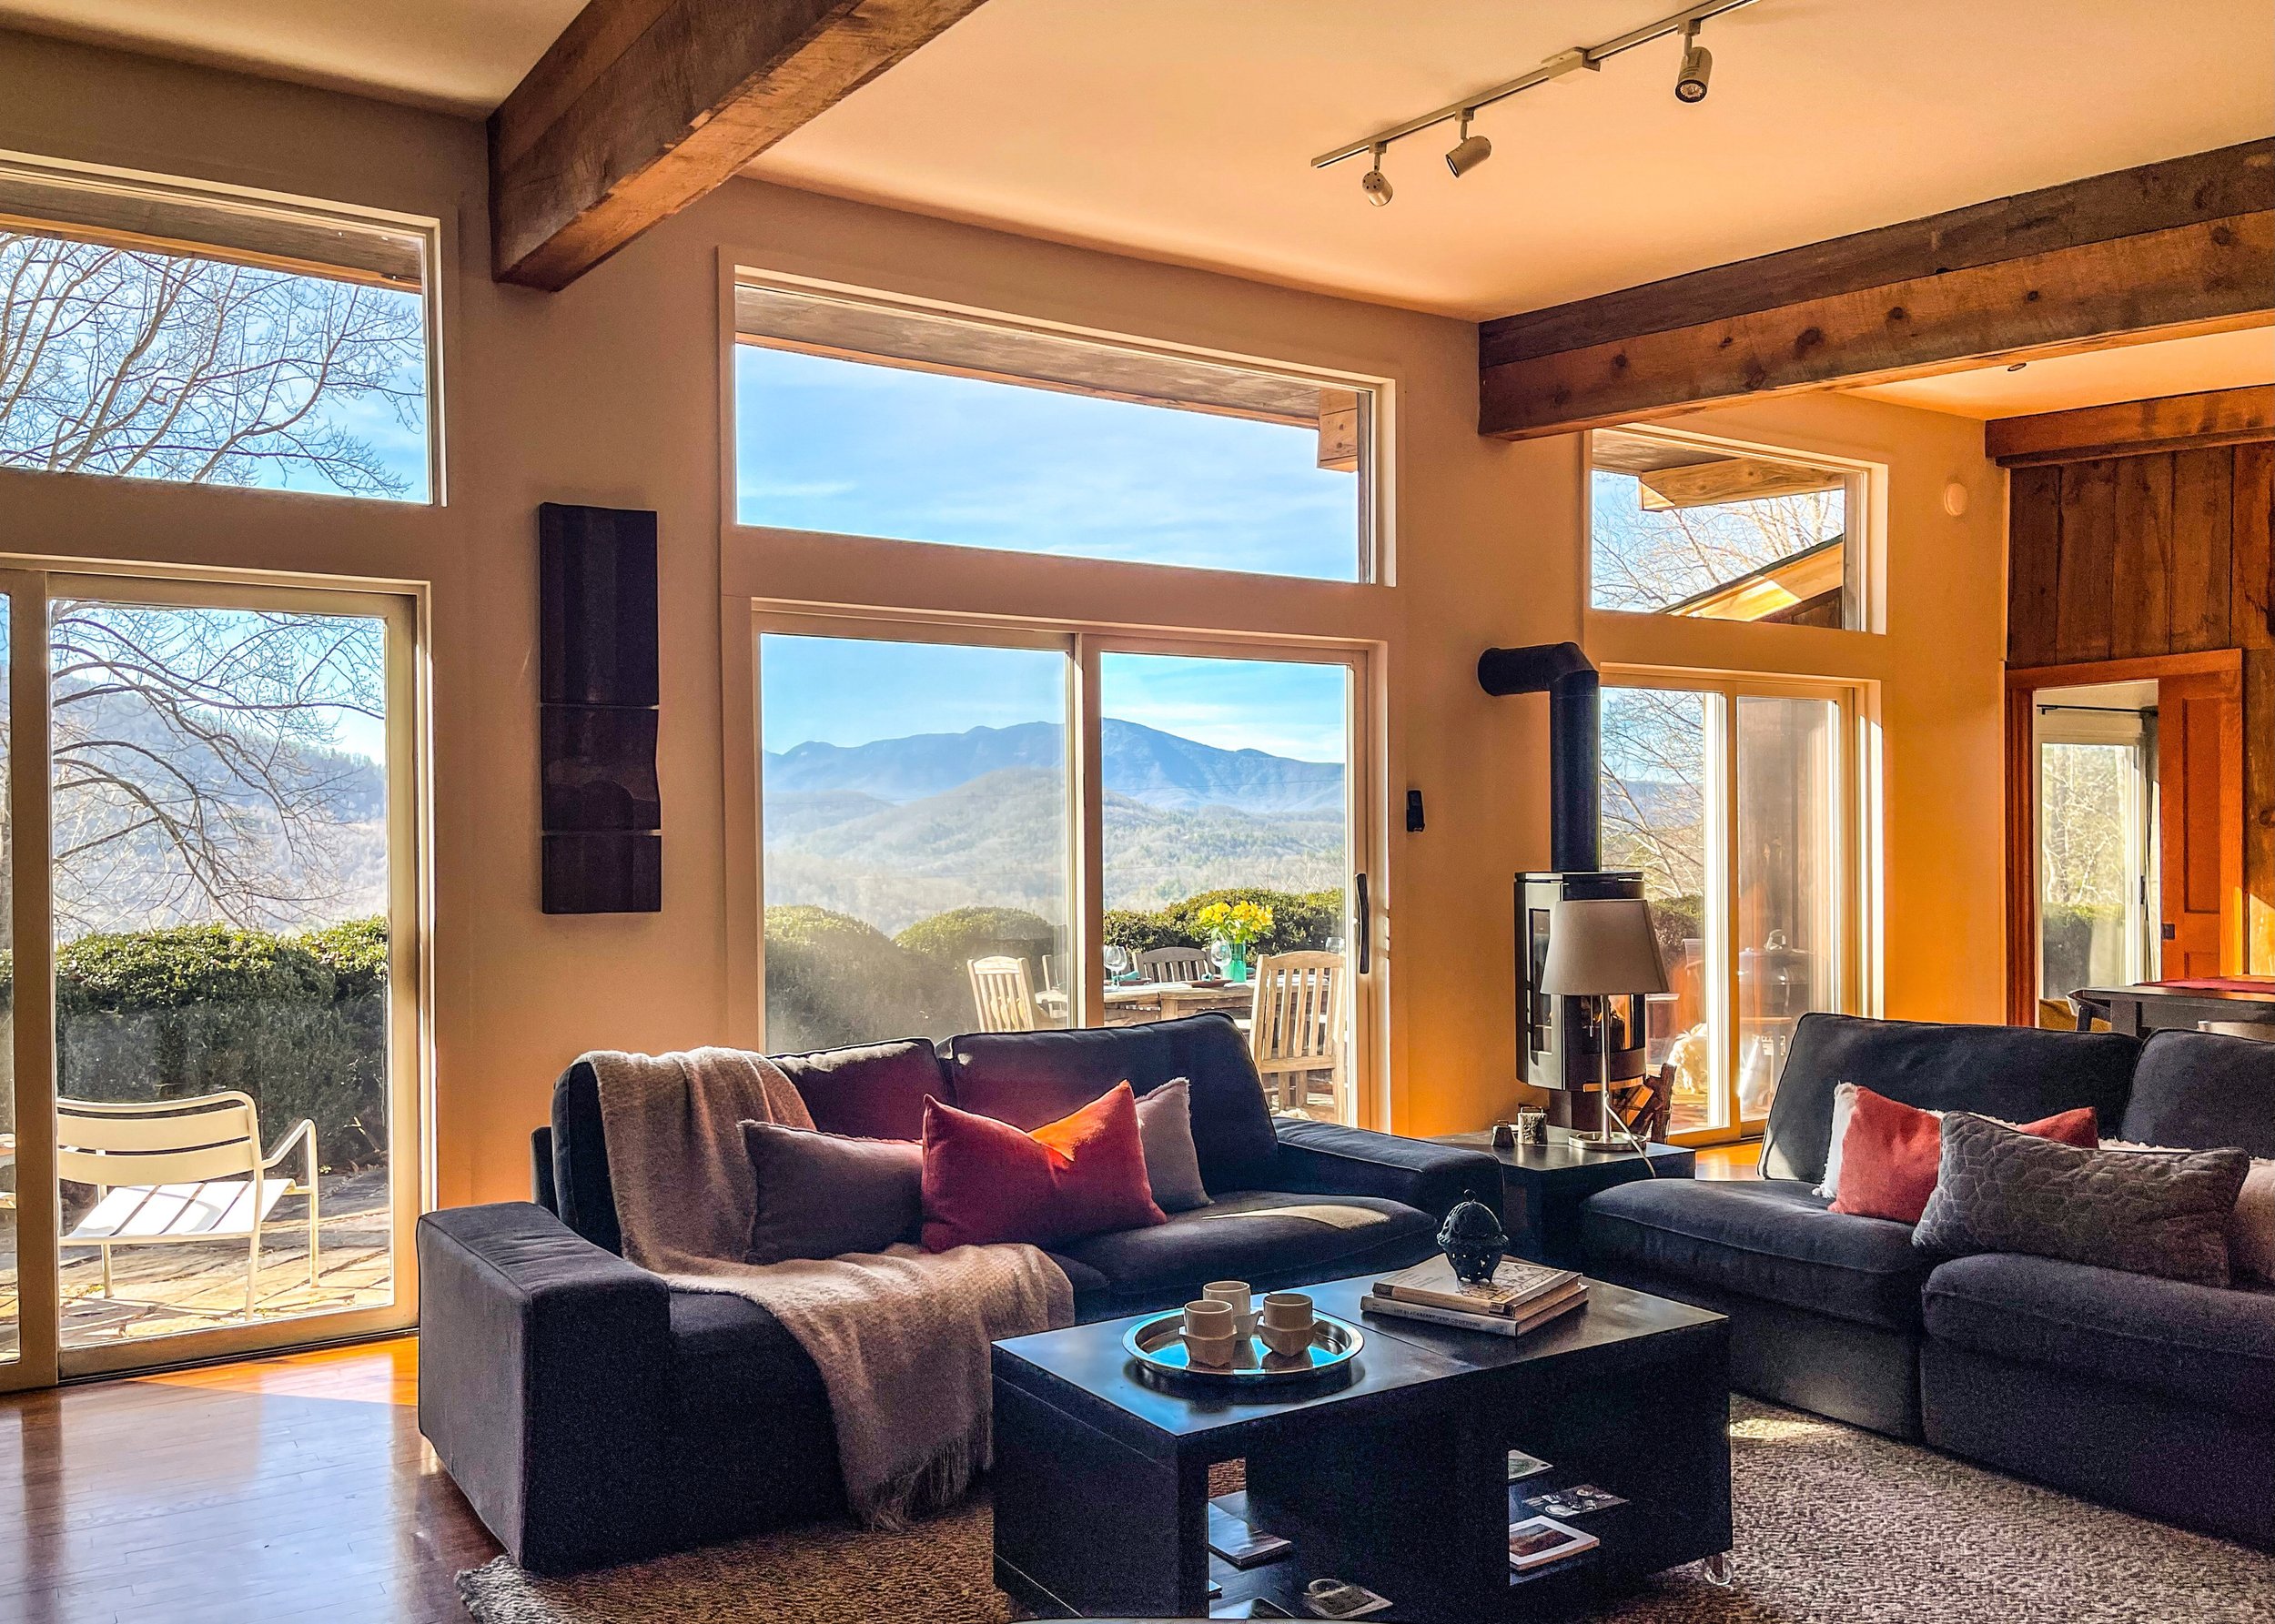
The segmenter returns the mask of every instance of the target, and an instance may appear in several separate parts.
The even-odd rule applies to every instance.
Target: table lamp
[[[1540,987],[1545,995],[1591,998],[1595,1001],[1600,1071],[1599,1123],[1594,1134],[1572,1132],[1567,1137],[1581,1149],[1609,1150],[1638,1144],[1623,1127],[1613,1134],[1609,1071],[1609,1004],[1613,997],[1665,993],[1669,984],[1645,902],[1636,898],[1565,899],[1554,903],[1550,921],[1548,948]]]

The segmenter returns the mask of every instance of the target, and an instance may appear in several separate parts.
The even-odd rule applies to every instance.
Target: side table
[[[1438,1136],[1431,1142],[1479,1150],[1494,1156],[1502,1167],[1502,1219],[1515,1254],[1529,1260],[1574,1269],[1582,1266],[1581,1207],[1595,1192],[1644,1177],[1693,1177],[1696,1160],[1691,1149],[1657,1143],[1647,1144],[1643,1151],[1587,1151],[1572,1145],[1563,1130],[1552,1128],[1550,1144],[1495,1148],[1489,1131]]]

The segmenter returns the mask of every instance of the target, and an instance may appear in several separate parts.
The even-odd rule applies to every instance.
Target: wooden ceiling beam
[[[1481,326],[1481,433],[1522,439],[1665,416],[1730,400],[1954,370],[2009,358],[2037,358],[2132,341],[2260,325],[2275,315],[2275,140],[2262,140],[2068,184]]]
[[[2252,386],[1994,419],[1985,424],[1986,455],[2007,468],[2275,439],[2275,386]]]
[[[561,289],[650,227],[715,189],[754,157],[911,54],[976,8],[983,0],[592,0],[489,120],[493,273],[498,280],[548,289]]]

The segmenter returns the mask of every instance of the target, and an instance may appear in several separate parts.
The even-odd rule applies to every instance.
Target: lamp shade
[[[1566,899],[1554,903],[1550,923],[1549,943],[1540,991],[1553,996],[1626,995],[1666,993],[1668,982],[1645,903],[1640,899]]]

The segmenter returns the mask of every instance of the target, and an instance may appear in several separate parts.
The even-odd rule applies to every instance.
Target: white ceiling
[[[1691,108],[1671,96],[1677,45],[1666,39],[1487,110],[1477,125],[1499,150],[1458,184],[1439,161],[1451,132],[1426,132],[1394,147],[1386,166],[1398,195],[1388,208],[1365,206],[1357,163],[1313,172],[1311,155],[1522,72],[1553,51],[1623,32],[1673,9],[1674,0],[1431,0],[1427,6],[1346,0],[992,0],[945,35],[759,159],[753,172],[776,181],[1288,284],[1472,318],[1531,308],[2079,177],[2275,133],[2275,5],[2251,0],[1766,0],[1706,25],[1717,65],[1711,96]],[[0,21],[478,114],[495,105],[579,6],[567,0],[0,0]]]
[[[1985,419],[2275,382],[2275,326],[2244,331],[2161,340],[2013,365],[2002,365],[1853,388],[1848,393],[1977,419]]]

